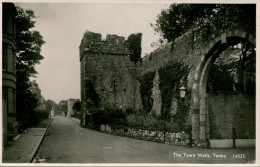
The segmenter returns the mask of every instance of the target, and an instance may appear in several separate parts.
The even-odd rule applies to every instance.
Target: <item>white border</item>
[[[259,111],[260,107],[260,94],[259,96],[260,89],[259,87],[260,83],[260,79],[259,75],[260,69],[260,61],[257,57],[256,66],[256,123],[256,156],[255,154],[256,159],[255,164],[177,164],[175,163],[171,164],[141,163],[118,163],[114,164],[110,163],[89,163],[85,164],[75,163],[67,164],[63,163],[47,164],[31,164],[23,163],[25,164],[19,163],[2,163],[2,159],[1,157],[0,164],[2,166],[59,166],[230,166],[228,167],[239,166],[243,167],[252,166],[260,166],[260,145],[259,141],[260,137],[260,115]],[[207,0],[160,0],[162,1],[156,0],[109,0],[74,0],[76,1],[70,0],[9,0],[11,1],[5,0],[1,0],[1,2],[26,3],[43,3],[41,2],[48,3],[199,3],[209,3],[216,4],[214,3],[233,4],[256,4],[257,11],[256,12],[256,20],[257,18],[256,27],[257,25],[256,32],[256,56],[260,56],[259,43],[260,14],[260,4],[258,0],[212,0],[213,1]],[[0,145],[2,146],[2,134],[1,136],[0,141]],[[2,124],[2,113],[0,116],[0,121]],[[2,67],[2,58],[0,61],[0,67]],[[2,32],[0,38],[1,43],[2,41]],[[0,16],[2,19],[2,12],[1,12]],[[2,88],[0,91],[2,97]],[[0,106],[2,109],[2,100]],[[0,132],[2,133],[2,128],[0,128]],[[0,84],[2,86],[2,81],[1,79]],[[0,155],[2,157],[2,149]],[[2,51],[2,44],[0,48]],[[1,6],[1,11],[2,11],[2,5]],[[0,76],[2,76],[1,72]]]

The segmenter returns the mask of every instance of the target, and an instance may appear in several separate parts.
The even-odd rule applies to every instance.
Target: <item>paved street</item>
[[[81,128],[79,124],[70,119],[63,116],[57,116],[53,120],[43,141],[35,157],[35,162],[56,163],[253,163],[255,156],[255,149],[203,149],[187,148],[139,140],[102,133],[85,128]],[[246,158],[233,158],[233,154],[243,154]],[[199,153],[204,153],[204,157],[199,157]]]

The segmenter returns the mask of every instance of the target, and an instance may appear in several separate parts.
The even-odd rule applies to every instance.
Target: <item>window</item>
[[[7,71],[8,69],[8,51],[7,46],[8,45],[4,44],[2,46],[2,69]]]
[[[12,60],[13,56],[13,50],[12,46],[8,45],[7,48],[7,52],[8,50],[7,55],[8,59],[7,63],[10,64],[8,66],[8,70],[9,72],[13,72],[14,68],[13,70],[13,58]]]
[[[15,51],[16,50],[12,49],[12,67],[13,71],[12,71],[15,75],[16,71],[16,58]]]
[[[3,110],[7,112],[6,113],[10,112],[8,110],[8,88],[7,87],[3,87],[2,90],[2,100]]]
[[[2,89],[3,93],[2,98],[5,99],[9,98],[8,97],[8,88],[4,87],[3,86],[3,91]]]
[[[13,29],[13,19],[11,15],[9,14],[7,17],[7,32],[8,34],[12,34],[14,30]]]
[[[13,102],[14,112],[16,112],[16,92],[15,89],[13,93],[15,94],[13,94],[14,98]]]
[[[13,27],[12,28],[12,33],[14,38],[16,38],[16,26],[15,19],[13,17],[12,23]]]
[[[9,20],[7,18],[5,15],[3,15],[3,20],[2,20],[2,23],[3,23],[3,31],[4,33],[7,33],[7,21]],[[4,14],[4,13],[3,13]]]

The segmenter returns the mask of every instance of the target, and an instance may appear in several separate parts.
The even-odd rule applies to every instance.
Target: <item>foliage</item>
[[[142,50],[141,45],[142,37],[142,33],[136,33],[138,34],[133,34],[129,35],[129,36],[126,42],[127,42],[127,48],[134,54],[130,56],[130,60],[136,63],[141,59],[141,52]]]
[[[36,119],[34,118],[35,114],[35,110],[34,110],[37,106],[37,100],[35,97],[28,89],[27,84],[24,86],[24,85],[21,86],[21,84],[17,84],[17,89],[20,91],[17,91],[16,95],[17,99],[18,99],[16,104],[17,106],[17,120],[22,124],[22,128],[25,129],[26,129],[32,125],[33,125],[33,123],[32,121]],[[20,88],[23,86],[23,88],[26,86],[27,88],[27,89],[23,89]],[[18,98],[23,97],[22,101]]]
[[[50,112],[53,108],[53,107],[56,108],[57,106],[57,104],[52,100],[48,99],[45,104],[46,104],[46,110]]]
[[[202,21],[206,18],[213,14],[213,10],[216,5],[212,5],[210,4],[206,5],[198,4],[173,4],[168,8],[170,9],[165,9],[161,11],[161,14],[157,16],[156,24],[152,26],[156,32],[160,33],[163,37],[169,41],[173,41],[182,34],[186,32],[194,26],[199,26]]]
[[[189,67],[183,63],[179,62],[171,62],[165,67],[158,70],[160,77],[160,88],[162,99],[162,110],[161,116],[162,114],[162,119],[167,120],[171,117],[170,113],[171,111],[171,107],[173,98],[176,98],[178,102],[176,103],[178,103],[180,98],[179,95],[179,88],[182,86],[186,85],[188,75],[189,71]],[[178,108],[180,107],[178,104]]]
[[[140,86],[140,90],[141,98],[144,109],[147,112],[145,113],[149,113],[151,111],[153,103],[153,101],[151,97],[152,94],[153,80],[155,76],[155,72],[149,72],[145,74],[144,74],[140,80],[141,85]]]
[[[222,71],[217,65],[213,64],[210,71],[209,70],[209,75],[207,85],[207,90],[210,91],[233,91],[233,77],[228,74],[226,70],[222,69]]]
[[[81,119],[81,115],[79,114],[76,113],[78,112],[75,112],[70,116],[76,118],[80,120]]]
[[[126,118],[126,114],[121,110],[117,109],[105,108],[106,109],[100,108],[91,108],[90,110],[89,108],[90,116],[89,114],[90,119],[89,122],[93,124],[95,128],[98,128],[101,124],[108,125],[113,128],[115,128],[119,126],[125,126]]]
[[[48,118],[49,116],[49,112],[45,110],[43,111],[39,110],[41,111],[37,111],[37,109],[34,113],[34,119],[35,120],[31,121],[34,125],[35,124],[43,120]]]
[[[190,111],[190,106],[191,94],[191,90],[189,89],[187,89],[185,98],[181,98],[177,96],[175,96],[177,99],[177,103],[178,109],[177,107],[177,112],[176,114],[171,116],[172,117],[172,121],[178,124],[179,125],[181,130],[191,134],[191,123],[189,119],[188,118]]]
[[[59,110],[60,110],[65,113],[69,112],[68,111],[68,107],[67,100],[61,100],[59,103]]]
[[[44,59],[43,58],[41,54],[41,47],[45,42],[43,38],[39,32],[37,31],[31,30],[35,25],[36,21],[35,20],[36,16],[35,16],[33,11],[31,10],[24,10],[16,5],[16,9],[18,13],[18,14],[15,21],[18,26],[17,25],[16,32],[16,62],[17,76],[21,73],[25,73],[25,77],[29,77],[34,76],[38,73],[35,69],[35,65],[40,64],[40,60]]]
[[[191,95],[191,92],[188,88],[186,91],[186,96],[184,99],[180,98],[179,91],[179,87],[183,86],[187,87],[187,78],[190,71],[190,66],[183,62],[171,62],[164,67],[163,67],[158,70],[160,78],[160,83],[159,87],[161,92],[162,101],[161,118],[161,122],[164,122],[166,125],[166,127],[170,127],[177,131],[184,131],[190,133],[191,128],[190,123],[188,120]],[[151,98],[152,92],[153,80],[156,72],[151,72],[143,75],[140,82],[141,82],[140,93],[141,93],[142,103],[144,107],[145,113],[149,113],[152,108],[153,102]],[[149,116],[141,114],[133,113],[136,115],[135,120],[127,126],[134,126],[141,127],[147,129],[152,129],[157,130],[163,126],[159,126],[160,119],[154,119],[153,121],[149,121]],[[177,112],[174,116],[171,112],[173,99],[176,99],[177,105]]]
[[[49,116],[49,112],[45,110],[44,111],[40,110],[42,111],[34,110],[29,110],[32,112],[25,112],[22,116],[24,120],[23,121],[19,121],[22,123],[20,127],[22,130],[23,128],[23,130],[33,126],[34,125],[35,125],[43,120],[48,118]]]
[[[206,37],[211,33],[216,33],[216,31],[225,30],[233,26],[240,26],[249,30],[255,31],[256,19],[256,5],[242,4],[209,4],[173,4],[167,9],[163,9],[157,17],[156,23],[155,25],[151,24],[154,30],[158,33],[165,39],[169,41],[173,41],[180,36],[186,32],[191,29],[199,28],[199,33],[205,35]]]
[[[254,46],[245,41],[241,41],[241,47],[236,47],[232,46],[222,52],[210,69],[207,85],[207,91],[245,91],[249,93],[255,93],[255,79],[250,75],[255,73],[255,53]],[[236,57],[229,56],[234,54]],[[239,45],[234,45],[237,46]]]
[[[27,128],[31,126],[36,119],[37,115],[35,109],[37,105],[37,100],[32,93],[27,89],[31,86],[29,82],[29,77],[36,76],[34,75],[38,73],[35,69],[35,65],[40,63],[43,58],[44,57],[40,54],[41,50],[41,46],[45,43],[42,37],[38,31],[31,30],[36,24],[34,12],[30,10],[24,10],[16,5],[16,9],[18,14],[15,20],[17,25],[16,30],[16,78],[17,80],[16,85],[16,89],[17,109],[17,120],[23,124],[23,128]]]
[[[135,111],[133,108],[127,108],[125,112],[127,114],[125,115],[130,115],[136,112]]]
[[[89,108],[98,107],[99,105],[99,100],[100,102],[99,96],[96,91],[94,85],[95,84],[91,81],[93,80],[87,79],[85,81],[85,93],[86,103],[86,107]]]
[[[76,100],[73,105],[72,107],[73,111],[80,111],[81,109],[81,104],[80,100]]]
[[[127,118],[127,127],[138,129],[149,130],[165,132],[179,132],[184,131],[184,127],[183,129],[178,123],[174,122],[168,122],[161,119],[156,119],[148,115],[142,115],[135,113],[136,114],[128,115]]]

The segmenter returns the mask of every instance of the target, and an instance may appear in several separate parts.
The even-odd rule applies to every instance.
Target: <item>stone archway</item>
[[[192,125],[192,133],[193,139],[199,139],[202,144],[202,147],[207,147],[206,143],[206,139],[209,139],[209,113],[207,107],[207,98],[206,89],[209,72],[212,65],[219,54],[227,48],[232,45],[231,41],[242,40],[250,42],[254,47],[256,46],[255,37],[247,32],[239,30],[232,31],[226,32],[215,38],[204,51],[199,63],[196,69],[194,82],[193,87],[193,102]]]

